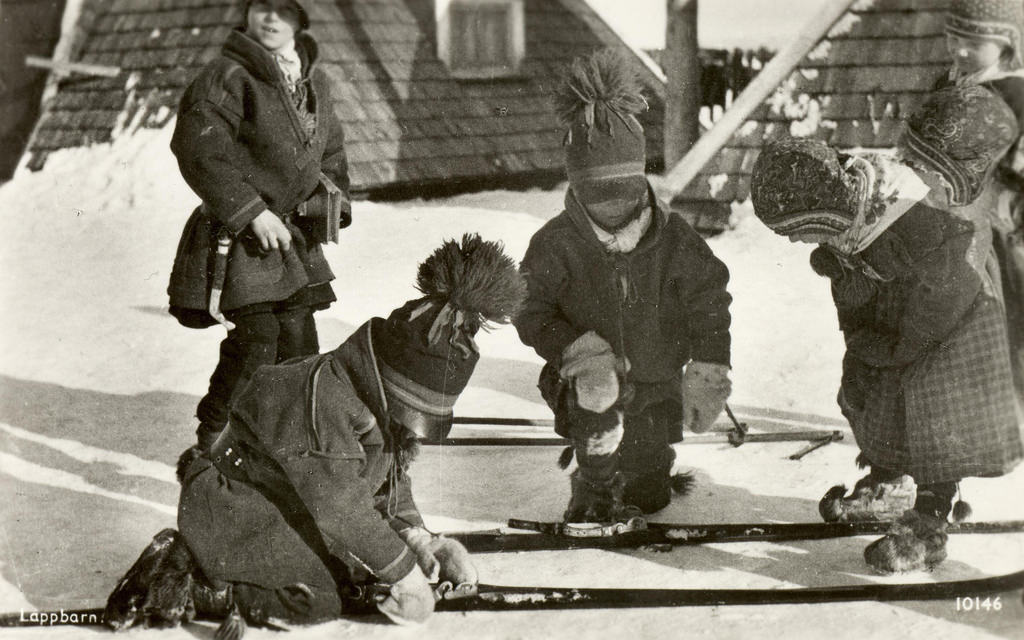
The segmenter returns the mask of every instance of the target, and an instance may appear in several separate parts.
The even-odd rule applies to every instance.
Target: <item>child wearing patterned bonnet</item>
[[[959,480],[969,476],[998,476],[1009,472],[1024,456],[1017,422],[1002,307],[985,264],[985,231],[957,210],[977,199],[990,179],[992,167],[1018,135],[1014,115],[1002,100],[981,87],[953,87],[936,92],[910,118],[899,147],[910,163],[876,155],[852,158],[816,140],[788,139],[768,144],[754,165],[752,196],[756,216],[775,232],[796,241],[819,244],[811,254],[811,267],[829,280],[846,346],[838,402],[853,431],[860,451],[857,463],[871,469],[848,496],[843,485],[832,487],[819,502],[820,513],[827,521],[896,520],[888,534],[865,548],[865,561],[882,573],[931,568],[945,558],[947,516],[967,517],[966,504],[952,505]]]

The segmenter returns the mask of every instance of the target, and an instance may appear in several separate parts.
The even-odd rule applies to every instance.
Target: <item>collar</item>
[[[384,392],[382,379],[373,347],[372,336],[374,324],[384,322],[379,318],[372,318],[361,326],[332,353],[331,364],[337,374],[348,376],[359,398],[374,415],[384,434],[390,434],[390,421],[387,402]]]
[[[954,63],[949,72],[948,79],[958,85],[970,85],[996,81],[1011,77],[1017,77],[1024,78],[1024,68],[1021,68],[1009,70],[1002,68],[1001,64],[998,62],[989,67],[972,73],[960,73]]]
[[[239,27],[230,32],[222,48],[222,54],[244,66],[250,73],[262,80],[270,82],[278,82],[284,79],[283,73],[280,69],[273,53],[266,49],[257,41],[245,33],[243,28]],[[305,76],[311,76],[313,68],[319,57],[319,48],[314,38],[304,31],[296,34],[294,41],[295,51],[301,60],[305,62]]]
[[[613,232],[609,232],[602,228],[587,214],[588,220],[599,242],[604,246],[607,251],[614,253],[628,253],[635,249],[644,234],[650,226],[652,215],[652,209],[649,204],[636,218],[623,227]]]

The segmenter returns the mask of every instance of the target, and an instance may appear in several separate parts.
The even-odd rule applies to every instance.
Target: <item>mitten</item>
[[[440,564],[439,581],[449,581],[454,585],[467,584],[479,584],[479,574],[466,547],[457,541],[442,535],[435,537],[431,543],[433,555]]]
[[[433,590],[420,568],[416,566],[407,575],[392,585],[389,593],[384,599],[377,603],[377,608],[393,622],[402,625],[422,623],[430,616],[434,609],[435,601]]]
[[[697,433],[702,433],[709,430],[723,409],[731,391],[731,383],[728,377],[729,366],[721,364],[698,362],[692,362],[686,367],[683,377],[682,385],[683,427]]]
[[[419,566],[429,580],[451,581],[454,585],[478,582],[478,573],[467,549],[459,542],[441,535],[433,535],[421,527],[411,527],[398,533],[416,554]]]
[[[562,355],[562,365],[559,372],[563,379],[571,381],[576,392],[578,406],[598,414],[605,412],[619,399],[619,385],[617,359],[609,343],[592,330],[582,335],[564,349]]]
[[[841,262],[834,252],[825,246],[819,246],[810,253],[810,264],[813,270],[818,274],[834,281],[843,277],[845,270]]]
[[[410,527],[399,532],[399,535],[410,549],[416,554],[418,564],[424,575],[430,580],[437,580],[440,565],[434,555],[432,547],[433,536],[424,527]]]

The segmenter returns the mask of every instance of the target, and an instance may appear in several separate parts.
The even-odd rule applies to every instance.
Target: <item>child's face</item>
[[[947,34],[947,46],[957,68],[966,73],[972,73],[986,69],[998,64],[1003,53],[1004,49],[1000,44],[992,41],[977,39],[970,39],[952,34]]]
[[[296,7],[291,0],[253,0],[248,11],[246,32],[270,51],[278,51],[290,43],[299,29],[300,22],[300,16]]]
[[[790,242],[794,243],[799,242],[811,244],[824,244],[835,238],[835,234],[829,234],[821,232],[811,231],[796,231],[787,236]]]
[[[571,187],[580,203],[584,205],[591,216],[598,224],[609,230],[615,230],[632,218],[647,193],[647,184],[644,176],[632,176],[620,178],[583,180]]]

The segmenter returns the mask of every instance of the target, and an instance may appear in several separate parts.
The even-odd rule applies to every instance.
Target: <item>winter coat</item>
[[[1006,311],[1008,334],[1016,387],[1019,398],[1024,402],[1024,150],[1020,139],[1010,148],[996,172],[997,179],[993,182],[989,215],[993,225],[993,244],[996,253],[1002,292]],[[991,88],[1000,94],[1015,113],[1020,127],[1024,132],[1024,78],[1017,76],[1009,76],[988,83]]]
[[[859,447],[871,463],[911,475],[919,483],[956,481],[967,476],[1003,475],[1020,461],[1022,450],[1010,371],[1005,324],[998,295],[982,261],[971,257],[987,239],[983,231],[963,216],[937,204],[931,195],[907,211],[858,256],[868,268],[842,269],[831,273],[833,294],[846,344],[839,403],[851,425]],[[827,249],[818,248],[812,260]]]
[[[365,579],[367,570],[387,584],[407,575],[417,560],[396,532],[423,523],[411,493],[411,482],[396,460],[399,446],[391,432],[378,369],[371,346],[371,329],[378,329],[379,318],[362,325],[348,340],[332,352],[259,369],[233,407],[226,435],[187,469],[179,503],[178,526],[205,574],[213,580],[250,583],[273,589],[298,582],[322,589],[333,581],[341,585]]]
[[[564,348],[591,329],[611,344],[617,356],[626,356],[630,366],[626,379],[637,391],[626,411],[639,414],[649,405],[665,400],[680,402],[681,369],[690,359],[728,365],[730,357],[728,270],[702,239],[681,217],[673,214],[649,192],[653,210],[652,223],[634,250],[627,253],[608,253],[598,239],[585,212],[570,189],[566,194],[565,209],[534,234],[521,266],[528,285],[528,297],[523,309],[514,322],[521,340],[537,352],[550,365],[542,376],[542,393],[552,379],[551,370],[558,370]]]
[[[242,31],[231,31],[219,56],[204,68],[183,94],[171,146],[185,180],[204,202],[188,219],[179,244],[168,289],[172,310],[206,310],[217,232],[226,231],[233,237],[220,309],[227,311],[252,304],[285,300],[304,287],[327,283],[334,277],[307,222],[294,214],[320,184],[321,172],[347,194],[348,178],[342,126],[333,107],[332,84],[327,72],[317,66],[317,45],[309,34],[298,33],[295,44],[304,62],[305,106],[316,115],[312,133],[297,109],[287,82],[270,53]],[[247,225],[265,209],[282,217],[293,236],[293,251],[262,251]],[[328,286],[320,286],[319,305],[335,300]]]

